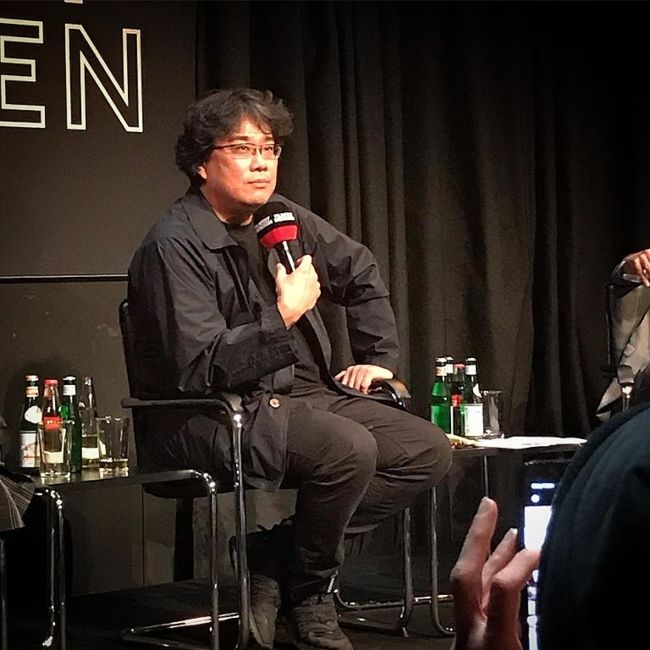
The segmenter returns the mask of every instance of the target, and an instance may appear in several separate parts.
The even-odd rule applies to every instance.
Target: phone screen
[[[544,542],[552,512],[552,503],[556,488],[568,461],[563,459],[559,460],[553,460],[544,461],[531,461],[524,464],[524,494],[521,521],[519,529],[520,543],[527,548],[540,550]],[[535,571],[525,590],[522,601],[522,609],[524,628],[524,647],[528,650],[537,650],[537,623],[536,604],[538,571]]]

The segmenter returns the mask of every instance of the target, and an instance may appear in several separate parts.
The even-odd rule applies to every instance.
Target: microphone
[[[260,243],[267,249],[275,249],[283,265],[289,274],[296,269],[296,263],[288,243],[298,241],[298,223],[296,217],[284,203],[279,201],[272,201],[261,206],[253,215],[256,234]]]

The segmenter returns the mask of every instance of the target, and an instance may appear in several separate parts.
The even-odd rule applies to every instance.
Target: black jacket
[[[275,304],[265,304],[250,277],[246,252],[233,240],[201,194],[190,191],[167,211],[151,229],[130,264],[128,297],[134,333],[136,383],[140,396],[208,395],[223,389],[244,394],[245,420],[245,471],[249,484],[272,489],[280,484],[284,471],[288,402],[297,354],[292,335],[287,330]],[[396,371],[398,347],[394,315],[374,257],[366,247],[357,243],[308,210],[277,194],[270,199],[284,201],[297,217],[303,252],[311,255],[321,284],[321,299],[345,306],[352,353],[357,363],[375,364]],[[215,453],[227,464],[229,457],[228,437],[207,418],[186,413],[172,417],[168,414],[155,418],[148,443],[159,464],[212,469],[209,460]],[[328,367],[332,353],[329,338],[317,308],[305,315],[317,339],[322,363]],[[271,251],[268,268],[274,273],[277,256]],[[204,465],[196,466],[201,457]]]
[[[540,650],[586,650],[639,649],[650,647],[646,622],[650,603],[644,586],[650,577],[650,409],[644,403],[612,418],[591,434],[586,445],[579,450],[564,474],[555,499],[548,534],[542,550],[538,601]]]

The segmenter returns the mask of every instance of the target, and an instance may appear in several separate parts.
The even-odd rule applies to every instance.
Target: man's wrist
[[[278,310],[286,328],[289,329],[298,321],[302,314],[299,314],[297,311],[278,301],[277,306]]]

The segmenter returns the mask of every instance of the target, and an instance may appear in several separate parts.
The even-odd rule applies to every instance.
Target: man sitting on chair
[[[648,369],[650,362],[650,248],[626,256],[615,268],[608,286],[607,307],[608,311],[610,346],[609,360],[612,366],[629,365],[634,376],[634,384],[630,403],[636,403],[650,399],[650,373]],[[612,412],[620,409],[618,405],[621,397],[621,389],[616,376],[610,383],[602,397],[597,410],[598,417],[603,420],[607,419]]]
[[[152,394],[206,396],[223,389],[244,395],[244,471],[247,484],[264,489],[297,488],[296,512],[289,522],[249,538],[251,577],[251,632],[256,643],[265,649],[273,646],[276,618],[281,606],[294,645],[304,650],[347,650],[352,646],[338,625],[332,593],[333,582],[342,563],[344,534],[364,533],[408,506],[418,494],[439,482],[449,468],[452,453],[444,433],[428,421],[383,403],[367,393],[373,380],[394,377],[398,352],[395,318],[373,254],[310,211],[274,192],[282,139],[292,131],[292,118],[282,102],[271,94],[248,89],[217,90],[189,107],[176,151],[177,164],[190,178],[190,188],[154,225],[135,254],[129,270],[128,296],[134,333],[135,369],[139,384]],[[231,473],[228,433],[206,414],[189,413],[182,417],[158,416],[148,429],[157,436],[147,444],[159,466],[203,469],[226,481]],[[274,251],[266,252],[256,237],[252,214],[270,200],[280,202],[297,220],[302,248],[296,270],[288,274]],[[330,341],[316,305],[319,299],[345,306],[354,364],[330,376]]]

